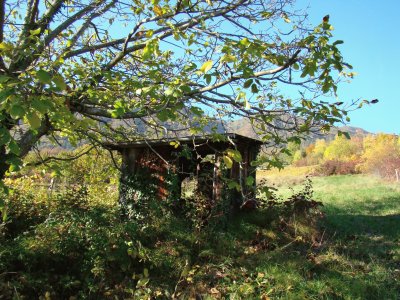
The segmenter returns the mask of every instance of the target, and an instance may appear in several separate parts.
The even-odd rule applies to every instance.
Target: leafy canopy
[[[332,41],[332,27],[327,17],[314,29],[308,25],[305,12],[294,10],[292,0],[266,1],[262,0],[206,1],[179,0],[175,1],[63,0],[1,1],[0,10],[0,158],[0,175],[20,169],[22,157],[34,148],[42,137],[47,137],[54,142],[61,138],[68,138],[73,145],[82,139],[100,146],[105,140],[116,141],[139,138],[150,133],[159,137],[181,130],[191,134],[199,134],[205,131],[215,132],[233,120],[248,118],[258,136],[268,143],[283,144],[289,141],[297,142],[299,137],[313,130],[328,130],[334,123],[345,121],[348,108],[339,103],[320,102],[315,99],[322,95],[336,95],[338,79],[353,76],[343,59],[338,47],[343,41]],[[292,99],[284,94],[283,90],[298,91]]]

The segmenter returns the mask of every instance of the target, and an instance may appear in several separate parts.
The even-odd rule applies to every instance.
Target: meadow
[[[0,248],[0,299],[258,299],[399,299],[400,292],[400,185],[367,175],[347,175],[312,178],[312,198],[323,203],[321,208],[298,211],[283,203],[289,196],[304,189],[305,175],[310,173],[310,168],[259,172],[258,179],[263,178],[279,187],[276,198],[283,199],[256,211],[241,212],[211,221],[204,229],[198,230],[186,217],[159,207],[146,214],[144,220],[136,223],[122,219],[112,199],[95,201],[91,193],[99,190],[81,188],[53,196],[42,202],[32,190],[22,195],[15,192],[12,197],[13,206],[9,211],[9,221],[2,225]]]
[[[324,206],[322,210],[324,215],[319,225],[324,234],[323,249],[311,259],[315,264],[310,268],[318,270],[312,279],[300,284],[301,280],[297,281],[298,291],[317,285],[321,296],[327,291],[327,298],[366,299],[398,299],[400,295],[399,283],[400,277],[400,183],[386,182],[379,178],[371,175],[339,175],[341,176],[317,177],[312,178],[315,199],[322,201]],[[271,172],[271,181],[280,186],[279,193],[283,196],[290,194],[292,189],[296,190],[300,187],[293,184],[293,171],[289,169],[282,172]],[[296,168],[297,176],[303,173],[303,177],[310,172],[310,168]],[[300,270],[309,267],[309,261],[301,263]],[[263,172],[260,177],[269,177],[267,172]],[[329,289],[336,292],[329,296]],[[313,298],[306,294],[304,298]],[[297,270],[294,274],[302,273]]]

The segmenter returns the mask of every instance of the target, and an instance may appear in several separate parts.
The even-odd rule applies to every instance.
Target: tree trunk
[[[38,128],[36,134],[30,130],[27,131],[21,135],[20,139],[16,140],[16,142],[20,150],[18,158],[22,159],[31,151],[34,146],[39,140],[41,137],[49,133],[51,129],[50,122],[46,118],[42,123],[40,127]],[[11,165],[5,161],[9,158],[11,154],[6,153],[6,149],[4,145],[0,147],[0,181],[4,179],[6,173],[10,166]],[[12,126],[5,126],[10,131],[14,130]]]
[[[3,180],[5,176],[5,174],[9,168],[9,164],[6,163],[6,150],[4,146],[1,146],[0,149],[0,180]]]
[[[129,178],[135,174],[136,168],[136,160],[138,153],[139,149],[121,149],[122,162],[121,167],[121,172],[119,186],[119,204],[123,212],[127,210],[128,202],[128,196],[127,194]]]

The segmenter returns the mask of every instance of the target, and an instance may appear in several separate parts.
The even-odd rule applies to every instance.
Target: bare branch
[[[69,155],[66,157],[61,157],[49,156],[45,158],[42,158],[38,152],[38,155],[40,160],[35,162],[28,163],[27,166],[38,166],[46,163],[50,161],[72,161],[77,159],[89,153],[90,151],[96,147],[97,146],[91,146],[87,149],[83,151],[82,150],[79,154],[73,155]]]

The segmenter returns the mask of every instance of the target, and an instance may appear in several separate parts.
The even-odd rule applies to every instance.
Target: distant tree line
[[[317,172],[321,175],[348,174],[359,173],[369,173],[376,174],[384,178],[392,179],[396,179],[396,170],[400,170],[400,137],[396,135],[380,133],[363,136],[355,136],[348,139],[343,135],[337,136],[333,141],[327,141],[323,139],[319,139],[314,143],[307,146],[295,143],[289,143],[288,148],[291,154],[282,154],[282,158],[287,165],[302,166],[318,165]]]

